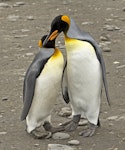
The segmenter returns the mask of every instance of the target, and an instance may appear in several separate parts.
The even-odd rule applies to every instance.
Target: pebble
[[[27,20],[34,20],[33,16],[27,16]]]
[[[71,140],[67,142],[69,143],[67,144],[74,145],[79,145],[81,143],[77,140]]]
[[[25,29],[21,29],[21,32],[25,33],[23,32],[29,32],[31,30]]]
[[[38,147],[40,145],[38,144],[34,144],[35,147]]]
[[[108,31],[120,30],[120,28],[114,25],[104,25],[106,26],[102,27]]]
[[[52,138],[56,140],[60,140],[69,139],[70,137],[70,135],[66,133],[58,132],[56,134],[55,132],[52,136]]]
[[[84,120],[81,120],[78,125],[80,126],[84,126],[88,124],[88,122],[85,118]]]
[[[111,52],[111,49],[108,47],[104,47],[103,50],[105,52]]]
[[[68,107],[63,107],[59,113],[59,116],[66,117],[70,116],[71,114],[71,109]]]
[[[23,5],[25,5],[25,3],[23,2],[17,2],[12,6],[15,7],[19,7]]]
[[[0,135],[6,135],[8,133],[6,132],[0,132]]]
[[[82,25],[91,25],[95,23],[92,22],[82,22]]]
[[[19,17],[21,16],[14,15],[10,15],[6,18],[10,21],[16,21],[21,18]]]
[[[115,68],[120,69],[125,68],[125,65],[122,65]]]
[[[25,2],[16,2],[17,5],[25,5]]]
[[[56,144],[48,144],[48,150],[77,150],[74,148],[66,145]]]
[[[3,97],[2,100],[3,101],[7,101],[9,99],[7,97]]]
[[[100,38],[101,41],[110,41],[109,35],[101,35]]]
[[[33,53],[26,53],[26,56],[33,56],[35,54]]]
[[[112,121],[118,119],[118,116],[110,116],[112,117],[108,117],[107,120]]]
[[[125,6],[122,10],[125,12]]]
[[[114,60],[113,64],[119,64],[121,62],[115,61]]]
[[[0,7],[6,8],[10,7],[9,4],[5,3],[0,3]]]
[[[122,116],[118,118],[117,121],[121,120],[125,120],[125,116]]]
[[[14,38],[22,38],[27,36],[29,35],[15,35]]]

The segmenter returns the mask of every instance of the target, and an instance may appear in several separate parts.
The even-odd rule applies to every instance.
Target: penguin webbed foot
[[[35,130],[34,129],[31,133],[32,136],[36,139],[47,139],[51,137],[52,135],[52,133],[50,132],[43,132],[45,133]]]
[[[85,137],[89,137],[93,136],[98,126],[90,123],[89,128],[79,133],[79,135]]]
[[[69,132],[74,131],[75,131],[78,126],[79,120],[80,122],[81,115],[74,115],[71,121],[69,121],[61,125],[62,126],[66,127],[65,128],[65,131]]]
[[[50,132],[53,133],[60,132],[65,130],[64,126],[55,127],[54,128],[50,122],[44,122],[44,125],[43,126],[45,130]]]

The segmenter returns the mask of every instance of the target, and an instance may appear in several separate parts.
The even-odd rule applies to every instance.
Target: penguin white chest
[[[67,72],[68,82],[69,88],[68,86],[69,93],[71,100],[72,105],[74,104],[76,109],[77,107],[80,111],[80,107],[82,110],[87,108],[90,103],[92,104],[92,100],[94,99],[98,99],[95,101],[98,101],[100,97],[100,93],[102,85],[102,73],[100,64],[96,56],[95,50],[91,44],[87,42],[73,39],[69,39],[65,41],[67,54]]]
[[[45,65],[41,73],[37,79],[36,78],[35,91],[31,107],[28,114],[27,119],[27,123],[29,124],[33,124],[34,121],[37,125],[38,126],[42,124],[43,124],[46,119],[50,114],[52,110],[54,104],[57,98],[59,90],[61,85],[61,81],[63,68],[63,64],[64,62],[63,57],[61,54],[56,58],[51,57]]]

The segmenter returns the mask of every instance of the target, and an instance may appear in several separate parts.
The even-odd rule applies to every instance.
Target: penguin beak
[[[56,30],[51,33],[50,31],[50,33],[46,38],[43,43],[43,47],[44,46],[46,45],[48,41],[52,41],[52,40],[56,39],[56,38],[59,34],[58,30]]]
[[[49,37],[48,40],[52,41],[53,40],[57,37],[59,33],[58,30],[54,30],[56,31],[52,32],[52,35],[51,33]]]

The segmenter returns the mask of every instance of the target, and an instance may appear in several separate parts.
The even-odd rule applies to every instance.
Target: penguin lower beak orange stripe
[[[58,30],[55,30],[49,37],[48,39],[51,41],[55,39],[58,35],[59,34]]]

